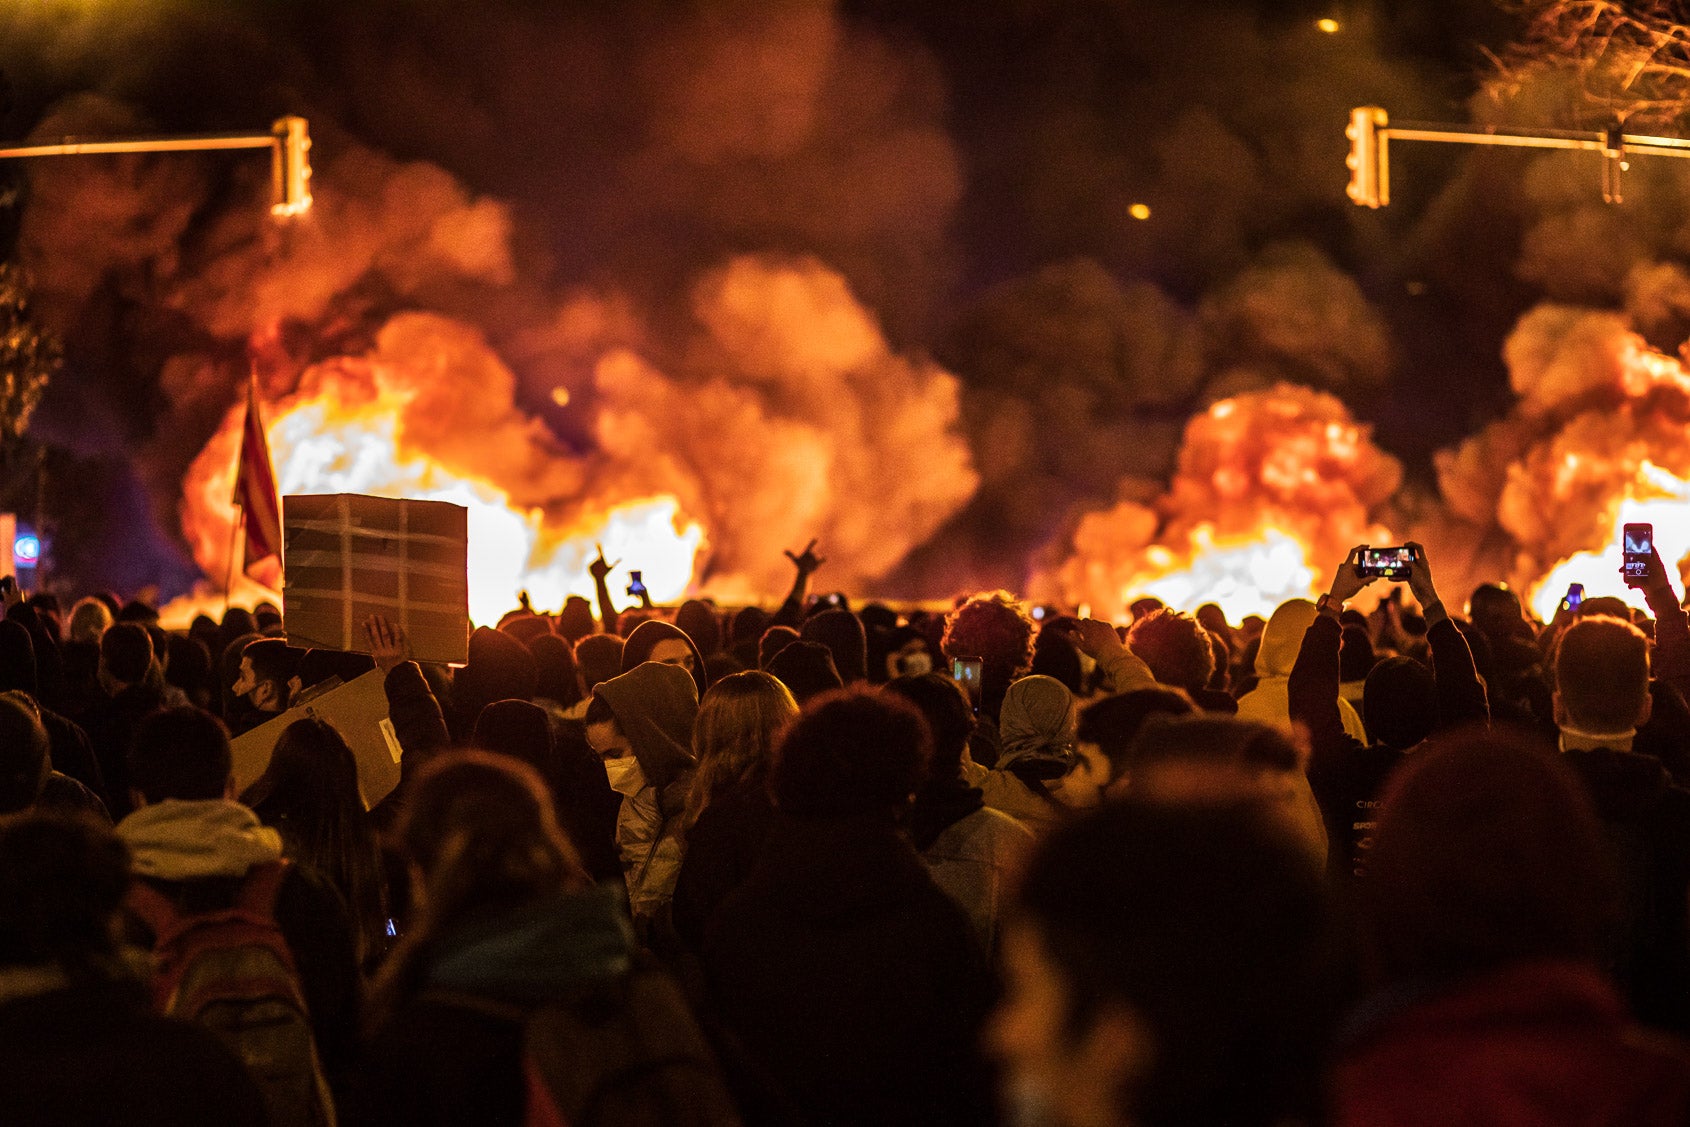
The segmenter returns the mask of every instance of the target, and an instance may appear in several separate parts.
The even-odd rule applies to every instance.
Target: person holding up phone
[[[1370,739],[1364,743],[1346,732],[1339,710],[1341,616],[1343,605],[1373,582],[1364,547],[1353,550],[1336,570],[1330,590],[1319,600],[1315,617],[1306,628],[1288,686],[1289,711],[1293,723],[1308,730],[1311,748],[1308,777],[1328,833],[1330,873],[1341,882],[1361,876],[1374,825],[1374,806],[1386,778],[1407,754],[1436,731],[1489,722],[1489,706],[1466,640],[1450,618],[1437,591],[1424,547],[1411,542],[1401,548],[1407,573],[1395,581],[1407,583],[1427,621],[1433,668],[1402,656],[1377,664],[1366,679],[1362,704]]]

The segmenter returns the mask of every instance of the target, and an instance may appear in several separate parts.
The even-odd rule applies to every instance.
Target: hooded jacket
[[[621,670],[625,675],[640,665],[651,661],[651,654],[660,642],[672,640],[684,642],[692,653],[692,677],[695,687],[695,699],[701,698],[707,687],[707,677],[703,657],[693,639],[679,628],[669,623],[656,620],[649,620],[642,623],[627,637],[622,653]]]
[[[678,666],[647,662],[594,688],[595,695],[607,703],[630,743],[644,783],[636,793],[624,796],[617,823],[616,837],[632,912],[641,927],[659,913],[671,898],[682,859],[681,817],[695,762],[689,747],[698,704],[693,678]]]
[[[119,822],[115,832],[129,848],[133,873],[174,901],[181,912],[202,912],[230,907],[251,867],[280,860],[283,851],[279,833],[261,824],[251,809],[229,800],[168,800],[142,807]],[[339,1096],[355,1043],[358,981],[354,943],[347,908],[337,892],[317,875],[297,865],[290,865],[278,891],[275,918],[295,959],[323,1066]],[[154,939],[138,921],[131,921],[129,938],[148,948]]]
[[[1072,769],[1076,759],[1074,739],[1078,711],[1072,693],[1060,682],[1048,676],[1032,675],[1015,681],[1006,693],[999,718],[999,750],[995,768],[983,772],[976,766],[967,779],[981,790],[986,806],[1012,816],[1039,830],[1057,822],[1063,810],[1044,785]]]
[[[1313,603],[1305,599],[1293,599],[1281,604],[1273,613],[1263,632],[1255,664],[1257,686],[1239,699],[1237,717],[1270,725],[1288,735],[1292,734],[1288,684],[1307,629],[1319,615]],[[1347,701],[1339,700],[1339,710],[1345,732],[1364,745],[1368,742],[1365,729],[1359,716]]]

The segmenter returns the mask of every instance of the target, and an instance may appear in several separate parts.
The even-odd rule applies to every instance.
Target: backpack
[[[530,1011],[484,999],[442,991],[428,991],[426,997],[518,1021],[523,1025],[523,1069],[526,1087],[526,1127],[740,1127],[741,1119],[714,1055],[675,983],[649,960],[637,960],[631,971]]]
[[[155,934],[153,1000],[155,1011],[206,1026],[243,1062],[261,1092],[273,1127],[334,1127],[336,1120],[332,1099],[320,1065],[294,959],[275,917],[275,906],[288,862],[276,861],[251,868],[230,908],[184,914],[167,896],[144,881],[133,882],[125,906]]]

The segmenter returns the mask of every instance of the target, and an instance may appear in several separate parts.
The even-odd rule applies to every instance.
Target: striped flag
[[[269,557],[280,557],[282,548],[282,526],[278,492],[258,405],[256,371],[249,378],[248,399],[233,499],[233,504],[243,510],[245,529],[244,570],[250,572],[254,565]]]

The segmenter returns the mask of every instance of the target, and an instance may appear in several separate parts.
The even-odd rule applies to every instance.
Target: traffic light
[[[1350,140],[1350,152],[1346,162],[1351,172],[1347,195],[1358,205],[1376,209],[1389,204],[1388,134],[1382,131],[1388,126],[1388,115],[1382,107],[1364,106],[1353,109],[1346,134]]]
[[[290,115],[276,120],[272,128],[275,143],[272,150],[273,192],[272,213],[278,216],[296,216],[308,210],[312,204],[310,185],[311,170],[309,156],[311,145],[306,118]]]

